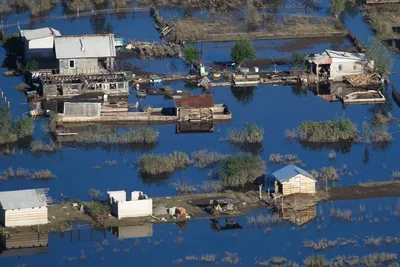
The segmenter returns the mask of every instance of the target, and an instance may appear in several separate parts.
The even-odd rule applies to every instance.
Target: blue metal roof
[[[294,177],[299,174],[301,174],[310,178],[314,180],[316,180],[310,173],[296,166],[292,165],[289,165],[273,173],[273,175],[278,181],[283,182],[284,182]]]

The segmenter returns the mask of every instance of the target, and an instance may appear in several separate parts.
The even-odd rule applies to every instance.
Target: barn
[[[59,31],[50,27],[37,29],[29,30],[20,30],[20,36],[23,41],[24,45],[24,55],[26,60],[29,60],[33,58],[54,58],[54,37],[61,36]]]
[[[30,189],[26,190],[5,191],[0,192],[0,223],[6,227],[28,226],[44,224],[48,223],[48,211],[47,206],[48,200],[46,195],[47,189]]]
[[[304,170],[296,166],[292,165],[289,165],[273,173],[273,175],[275,178],[275,193],[278,195],[284,195],[282,196],[299,193],[315,194],[316,190],[316,180],[311,174]]]

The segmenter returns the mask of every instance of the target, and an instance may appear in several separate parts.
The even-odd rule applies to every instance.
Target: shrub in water
[[[190,161],[189,157],[186,153],[182,152],[175,151],[175,152],[165,155],[145,154],[138,160],[137,165],[141,173],[147,175],[155,175],[164,173],[168,173],[172,172],[177,169],[181,169],[186,167],[190,165]]]
[[[231,143],[236,144],[252,144],[261,143],[263,140],[264,133],[264,129],[260,126],[256,125],[257,124],[246,123],[243,129],[231,129],[229,132],[228,139]]]

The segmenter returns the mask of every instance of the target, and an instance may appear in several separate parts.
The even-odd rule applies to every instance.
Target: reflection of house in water
[[[243,228],[239,223],[234,221],[233,218],[226,218],[225,221],[224,225],[220,225],[222,224],[217,220],[215,219],[211,219],[211,227],[214,231],[218,231],[235,230],[241,229]]]
[[[109,229],[110,232],[118,238],[122,238],[126,239],[133,238],[138,238],[149,237],[153,236],[153,224],[145,224],[143,225],[131,226],[111,227]]]
[[[28,255],[32,255],[46,253],[48,249],[48,233],[24,232],[7,234],[0,236],[0,257],[12,257]]]
[[[302,225],[307,223],[313,220],[316,216],[316,206],[312,206],[305,209],[294,211],[296,210],[288,209],[284,209],[282,213],[282,218],[291,222],[297,225]]]
[[[214,123],[212,122],[207,122],[209,121],[204,122],[200,121],[202,122],[180,122],[176,124],[176,133],[200,133],[213,132],[214,130]]]

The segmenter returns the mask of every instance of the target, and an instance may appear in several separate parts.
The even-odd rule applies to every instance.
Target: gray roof
[[[48,37],[51,36],[61,36],[61,33],[53,28],[49,27],[45,27],[47,28],[42,28],[30,30],[20,30],[20,32],[21,36],[26,38],[28,41],[30,40]]]
[[[114,57],[116,56],[114,41],[114,34],[95,34],[93,35],[69,36],[61,36],[55,38],[55,50],[57,59],[68,59],[91,58]]]
[[[284,182],[296,176],[297,175],[301,174],[310,178],[314,180],[316,180],[310,173],[296,166],[292,165],[289,165],[273,173],[273,175],[278,181],[283,182]]]
[[[29,189],[27,190],[4,191],[0,192],[0,205],[2,209],[6,210],[19,209],[36,207],[40,207],[47,206],[47,199],[45,194],[44,189]]]

